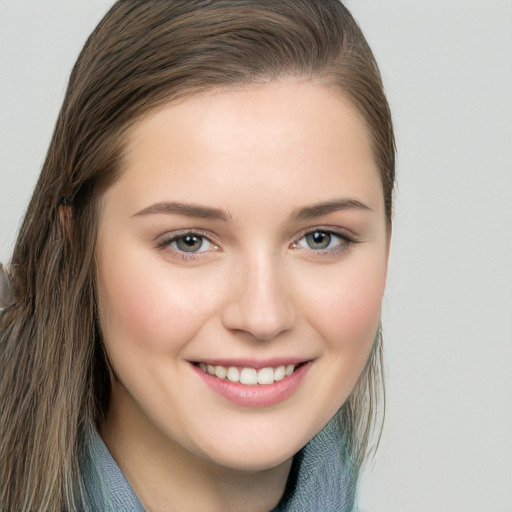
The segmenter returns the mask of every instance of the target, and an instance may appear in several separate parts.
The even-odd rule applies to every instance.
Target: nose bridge
[[[283,270],[280,258],[264,251],[260,251],[244,258],[235,278],[237,282],[232,284],[234,288],[231,300],[224,312],[224,322],[226,327],[233,330],[244,331],[261,340],[268,340],[287,330],[291,329],[295,321],[295,313],[290,295],[286,274]]]

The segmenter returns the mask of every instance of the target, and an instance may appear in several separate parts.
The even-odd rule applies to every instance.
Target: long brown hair
[[[355,106],[367,124],[382,182],[388,225],[391,221],[395,151],[391,118],[377,65],[360,29],[344,6],[335,0],[118,0],[88,39],[74,67],[44,165],[20,231],[11,264],[18,300],[4,311],[1,320],[1,509],[7,511],[43,511],[81,510],[85,502],[79,467],[86,433],[97,425],[109,404],[110,376],[96,313],[95,280],[95,245],[100,194],[119,176],[125,131],[144,115],[162,105],[200,91],[232,88],[284,79],[310,79],[336,89]],[[340,419],[349,441],[346,454],[358,468],[365,457],[382,387],[381,345],[379,332],[369,359],[353,393],[340,411]]]

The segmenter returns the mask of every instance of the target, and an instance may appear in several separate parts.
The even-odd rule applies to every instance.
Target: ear
[[[72,205],[65,205],[61,204],[58,208],[58,213],[62,231],[65,237],[69,240],[71,235],[72,209]]]

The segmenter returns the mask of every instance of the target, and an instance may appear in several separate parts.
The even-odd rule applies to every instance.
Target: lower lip
[[[209,387],[230,401],[237,405],[247,407],[262,407],[271,406],[284,401],[291,396],[300,385],[311,366],[311,361],[301,366],[290,375],[282,380],[266,385],[246,385],[212,376],[193,364],[192,367]]]

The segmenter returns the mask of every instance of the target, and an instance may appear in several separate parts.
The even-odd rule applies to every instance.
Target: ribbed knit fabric
[[[341,451],[344,441],[337,416],[326,425],[322,431],[318,434],[295,456],[285,492],[279,504],[272,512],[356,512],[354,508],[356,493],[357,473],[350,464],[342,462]]]
[[[333,418],[325,428],[316,436],[295,456],[284,494],[278,505],[272,512],[354,512],[354,505],[357,477],[356,472],[342,463],[341,452],[343,437],[337,418]],[[140,501],[98,434],[94,431],[87,443],[88,452],[83,464],[83,474],[89,505],[86,512],[144,512],[145,510]]]
[[[145,512],[144,508],[119,467],[114,460],[100,436],[94,431],[87,444],[88,453],[83,465],[82,472],[88,500],[88,506],[85,512]]]

